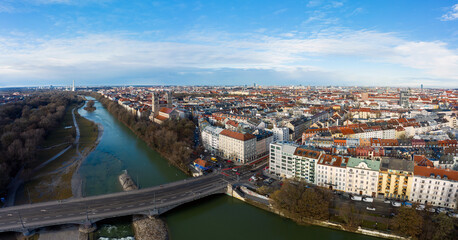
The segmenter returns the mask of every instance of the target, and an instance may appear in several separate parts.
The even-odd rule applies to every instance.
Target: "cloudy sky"
[[[437,87],[458,88],[458,1],[394,1],[388,0],[378,1],[322,0],[300,1],[239,0],[223,1],[181,1],[175,0],[157,1],[95,0],[0,0],[0,87],[50,85],[68,85],[74,80],[80,85],[131,85],[135,84],[214,85],[235,85],[256,83],[260,85],[297,85],[384,86]]]

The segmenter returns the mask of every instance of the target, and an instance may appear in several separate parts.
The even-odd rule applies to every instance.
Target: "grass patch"
[[[95,141],[97,140],[98,134],[98,125],[93,122],[83,117],[76,113],[76,120],[78,124],[80,131],[80,141],[79,150],[82,152],[92,149],[94,146]]]

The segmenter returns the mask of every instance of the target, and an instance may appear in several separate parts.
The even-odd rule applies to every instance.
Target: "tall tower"
[[[166,93],[167,105],[168,108],[172,108],[173,107],[172,104],[172,93],[171,91],[167,91]]]
[[[152,99],[152,114],[153,116],[157,116],[157,114],[159,110],[159,99],[155,92],[153,92]]]
[[[74,93],[75,89],[75,80],[73,80],[72,90]]]

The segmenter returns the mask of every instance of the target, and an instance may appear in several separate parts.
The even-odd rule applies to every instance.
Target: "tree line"
[[[349,231],[356,231],[358,227],[363,225],[363,221],[366,215],[364,211],[358,209],[351,203],[344,203],[339,207],[338,211],[332,211],[333,206],[332,202],[334,195],[330,190],[318,187],[309,187],[304,182],[285,181],[281,188],[270,194],[271,203],[275,210],[279,211],[283,215],[299,223],[306,223],[311,220],[330,220],[333,215],[337,216],[341,221],[344,228]],[[390,219],[385,219],[389,230],[401,236],[409,237],[413,239],[441,239],[445,240],[450,239],[454,239],[458,234],[458,220],[448,216],[444,213],[437,214],[426,211],[417,211],[415,204],[412,208],[405,207],[401,207],[397,215]],[[263,193],[271,192],[272,190],[266,192],[267,189],[261,189]]]
[[[94,103],[95,103],[94,100],[89,100],[87,103],[85,108],[84,109],[89,112],[92,112],[96,110],[96,106],[95,108]]]
[[[105,98],[99,94],[92,93],[92,96],[96,98],[111,114],[132,130],[135,134],[149,145],[153,149],[158,152],[175,166],[188,174],[188,168],[189,160],[193,151],[193,140],[195,125],[190,119],[168,120],[160,125],[152,122],[146,118],[139,118],[129,112],[117,103]]]
[[[11,178],[23,167],[26,171],[30,164],[37,160],[37,147],[39,146],[50,131],[58,127],[64,116],[67,108],[70,104],[84,101],[78,98],[75,94],[63,92],[42,92],[30,96],[19,102],[7,104],[0,106],[0,192],[4,192]]]

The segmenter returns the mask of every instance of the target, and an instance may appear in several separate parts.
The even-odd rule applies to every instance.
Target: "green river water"
[[[376,239],[371,237],[315,226],[300,226],[290,220],[252,206],[227,196],[221,195],[207,198],[181,206],[162,215],[168,225],[171,240],[194,239],[205,240],[222,239],[261,239],[265,240],[292,239]],[[84,195],[89,196],[114,192],[122,190],[117,179],[122,170],[127,169],[132,178],[142,187],[153,186],[182,179],[186,177],[181,171],[171,165],[157,153],[148,147],[142,140],[137,138],[130,130],[112,116],[97,100],[94,107],[98,108],[93,112],[88,112],[82,108],[78,110],[82,116],[102,125],[104,129],[101,141],[94,151],[89,155],[81,167],[80,172],[83,179]],[[98,223],[99,229],[96,235],[102,239],[115,239],[128,238],[133,236],[129,217],[106,220]]]

